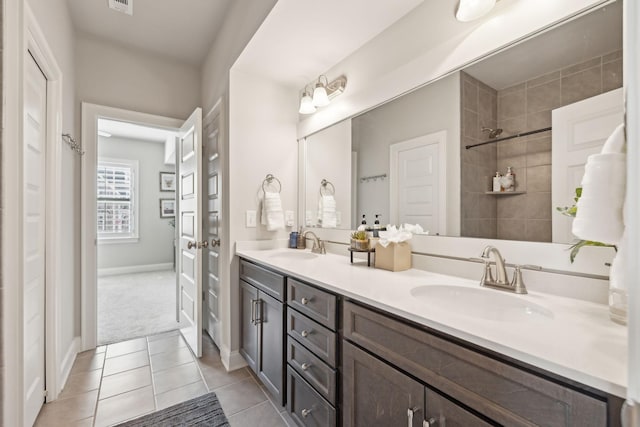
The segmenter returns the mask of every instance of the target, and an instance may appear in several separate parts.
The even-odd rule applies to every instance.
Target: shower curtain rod
[[[529,131],[501,138],[491,140],[476,144],[470,145],[466,145],[465,148],[468,149],[489,144],[497,143],[498,142],[512,139],[526,136],[544,132],[553,130],[550,127]]]

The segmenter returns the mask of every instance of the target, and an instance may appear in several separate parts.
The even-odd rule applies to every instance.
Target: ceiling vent
[[[133,0],[108,0],[109,4],[109,8],[119,12],[125,13],[129,15],[133,15]]]

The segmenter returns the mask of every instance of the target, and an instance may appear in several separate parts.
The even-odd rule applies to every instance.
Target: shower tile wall
[[[551,126],[551,110],[563,106],[618,88],[622,86],[622,51],[618,51],[558,70],[513,86],[497,92],[497,125],[507,135]],[[516,175],[516,190],[527,191],[524,195],[497,196],[497,238],[502,239],[551,242],[552,229],[551,224],[554,209],[551,205],[551,131],[527,137],[497,143],[497,170],[504,174],[508,166],[512,166]]]
[[[497,128],[497,91],[465,73],[461,71],[461,159],[462,163],[461,172],[462,191],[461,196],[461,210],[462,214],[461,229],[462,236],[473,237],[496,238],[497,234],[497,209],[495,197],[486,195],[485,192],[490,190],[491,180],[497,166],[497,149],[495,145],[487,145],[467,150],[464,146],[486,141],[487,135],[480,132],[482,127]]]

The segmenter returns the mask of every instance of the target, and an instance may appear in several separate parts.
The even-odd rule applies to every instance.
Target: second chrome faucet
[[[493,288],[513,292],[519,294],[528,294],[522,278],[521,267],[516,265],[512,281],[509,283],[506,270],[505,262],[497,248],[489,245],[484,248],[481,257],[485,264],[483,275],[480,282],[481,286]],[[491,254],[494,258],[496,267],[496,277],[493,276],[491,265]]]

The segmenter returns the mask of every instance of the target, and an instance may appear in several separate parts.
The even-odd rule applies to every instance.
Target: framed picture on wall
[[[160,199],[160,217],[162,218],[166,218],[175,217],[175,199]]]
[[[160,172],[160,191],[167,192],[176,190],[176,174],[173,172]]]

